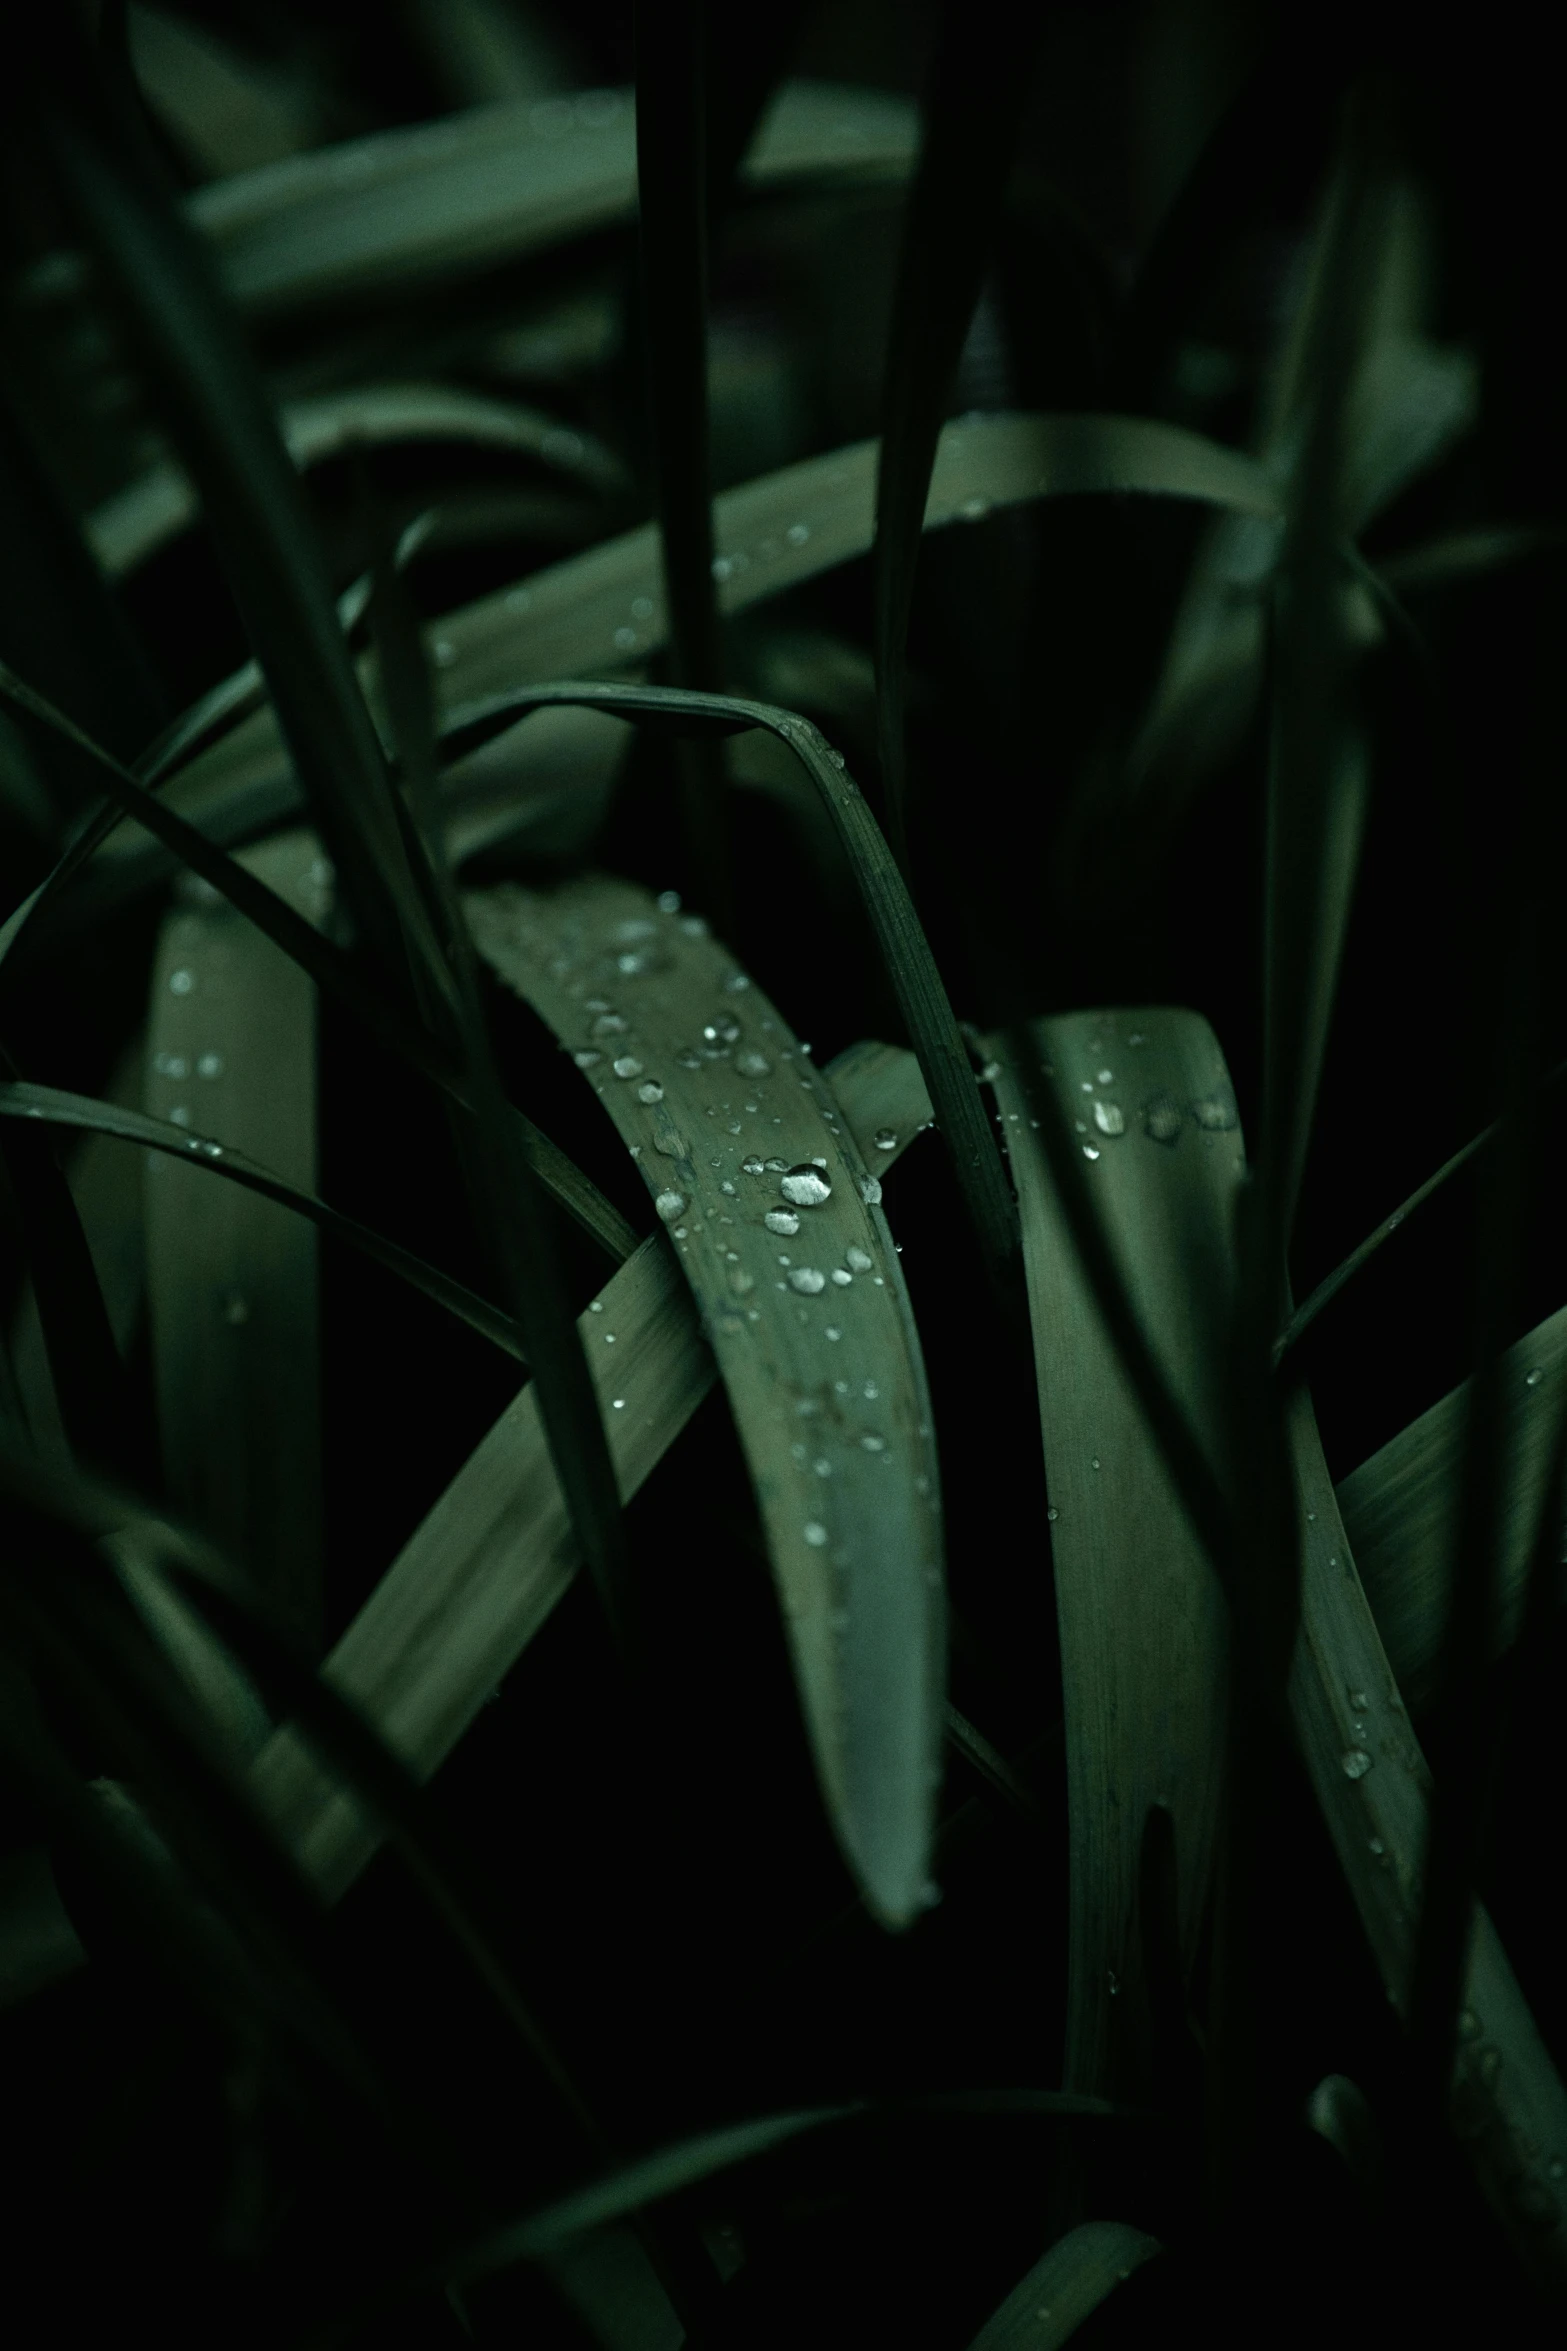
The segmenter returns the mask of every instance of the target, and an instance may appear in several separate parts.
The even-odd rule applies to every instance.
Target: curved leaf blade
[[[478,951],[573,1050],[642,1171],[673,1241],[725,1382],[761,1510],[822,1791],[844,1854],[883,1923],[901,1928],[919,1912],[926,1882],[944,1674],[939,1498],[928,1394],[907,1296],[874,1184],[834,1099],[775,1008],[707,934],[699,918],[675,918],[630,884],[598,876],[542,894],[511,888],[466,897]]]

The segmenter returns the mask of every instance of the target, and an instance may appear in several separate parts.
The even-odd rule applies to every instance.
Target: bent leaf
[[[1417,1714],[1437,1696],[1440,1653],[1454,1573],[1450,1530],[1459,1504],[1469,1387],[1467,1380],[1444,1396],[1341,1481],[1335,1491],[1346,1535],[1405,1707]],[[1533,1533],[1546,1497],[1554,1419],[1567,1366],[1567,1308],[1548,1318],[1507,1351],[1501,1369],[1512,1447],[1502,1492],[1492,1653],[1499,1655],[1517,1639],[1522,1629]]]
[[[1025,1074],[1003,1063],[994,1077],[1019,1196],[1042,1426],[1062,1658],[1069,1818],[1070,1928],[1065,2086],[1110,2095],[1147,2095],[1152,2035],[1137,1919],[1138,1857],[1148,1808],[1162,1804],[1174,1819],[1182,1964],[1192,1967],[1213,1861],[1221,1773],[1227,1628],[1219,1583],[1181,1505],[1083,1269],[1044,1153],[1034,1133]],[[1230,1219],[1244,1161],[1232,1090],[1219,1046],[1198,1014],[1162,1009],[1069,1014],[1034,1023],[1027,1034],[1088,1166],[1103,1225],[1151,1349],[1188,1407],[1212,1463],[1224,1461],[1227,1314],[1234,1283]]]
[[[334,1649],[324,1669],[422,1781],[434,1774],[568,1588],[581,1564],[529,1385],[507,1408],[414,1534]],[[718,1373],[693,1298],[662,1232],[614,1275],[579,1322],[597,1380],[622,1501],[629,1502],[708,1393]],[[329,1901],[341,1897],[377,1849],[382,1833],[285,1729],[257,1772],[258,1791],[304,1868]],[[864,1162],[886,1169],[930,1121],[930,1104],[912,1054],[867,1042],[839,1058],[826,1074]]]
[[[570,1048],[636,1159],[675,1247],[725,1384],[755,1487],[824,1798],[846,1858],[884,1924],[903,1927],[918,1912],[926,1881],[944,1678],[940,1513],[929,1401],[912,1316],[879,1193],[832,1095],[773,1006],[708,935],[700,918],[676,918],[630,884],[599,876],[541,894],[511,888],[467,897],[478,950]],[[594,1357],[619,1335],[606,1328]]]

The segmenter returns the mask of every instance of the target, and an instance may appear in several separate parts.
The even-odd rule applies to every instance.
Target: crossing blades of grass
[[[158,1420],[169,1496],[230,1558],[243,1563],[313,1649],[321,1644],[323,1544],[320,1426],[317,1228],[251,1190],[208,1184],[197,1170],[160,1153],[146,1167],[148,1290]],[[316,1191],[316,992],[308,976],[238,912],[197,882],[164,922],[151,973],[145,1108],[158,1119],[195,1126],[306,1192]],[[328,873],[313,835],[294,831],[242,855],[243,863],[309,920],[321,924],[331,904]]]
[[[141,1182],[132,1156],[107,1137],[89,1134],[72,1139],[76,1147],[64,1157],[65,1171],[97,1273],[115,1346],[122,1357],[128,1352],[144,1300],[145,1260]],[[50,1377],[36,1301],[29,1285],[18,1302],[11,1338],[16,1381],[32,1440],[43,1458],[65,1465],[69,1454]],[[144,1060],[144,1032],[138,1032],[112,1072],[105,1097],[118,1106],[130,1108],[141,1104]]]
[[[543,1439],[535,1396],[528,1386],[495,1424],[403,1550],[326,1662],[324,1673],[358,1706],[421,1781],[433,1775],[568,1588],[581,1563]],[[599,1385],[621,1498],[628,1502],[678,1436],[718,1375],[689,1286],[661,1232],[643,1243],[579,1320]],[[262,1801],[287,1834],[301,1865],[329,1900],[340,1897],[377,1849],[380,1833],[302,1750],[293,1732],[282,1732],[256,1772]],[[865,1165],[889,1168],[930,1121],[930,1101],[912,1054],[869,1041],[849,1050],[825,1074]]]
[[[146,162],[131,109],[72,19],[31,20],[23,45],[39,130],[64,199],[79,221],[124,309],[181,456],[199,487],[205,515],[302,781],[310,797],[364,951],[377,963],[382,987],[405,999],[417,971],[440,998],[441,967],[397,835],[381,753],[343,643],[317,542],[255,365],[204,251]]]
[[[1467,1382],[1440,1399],[1338,1484],[1337,1502],[1353,1556],[1404,1704],[1415,1715],[1439,1695],[1441,1646],[1453,1575],[1451,1530],[1458,1507],[1467,1412]],[[1523,1626],[1531,1541],[1547,1493],[1554,1425],[1567,1369],[1567,1309],[1548,1318],[1507,1351],[1501,1369],[1511,1447],[1501,1495],[1491,1649],[1498,1656],[1516,1640]]]
[[[891,842],[905,877],[911,879],[905,818],[904,670],[917,560],[936,452],[960,355],[971,324],[1007,186],[1041,28],[1039,14],[981,0],[960,7],[950,0],[941,13],[926,84],[921,154],[904,221],[887,352],[873,560],[879,752]]]
[[[1250,460],[1180,428],[1142,419],[993,414],[946,425],[939,440],[925,511],[925,529],[939,528],[1042,496],[1125,492],[1185,498],[1235,509],[1267,522],[1279,513],[1275,489]],[[667,622],[655,529],[644,526],[446,615],[428,629],[441,705],[447,711],[530,678],[613,675],[649,658],[666,643]],[[722,494],[713,502],[719,611],[724,617],[742,612],[871,551],[878,444],[870,440],[813,458]],[[170,804],[210,828],[219,822],[230,793],[287,770],[274,717],[260,710],[198,756],[164,788]]]
[[[1083,2222],[1054,2244],[974,2337],[968,2351],[1051,2351],[1068,2341],[1084,2321],[1131,2272],[1163,2249],[1157,2240],[1122,2222]]]
[[[399,296],[436,280],[446,288],[468,275],[630,219],[636,192],[634,109],[629,92],[599,89],[533,105],[487,107],[255,170],[198,192],[188,203],[189,216],[211,243],[230,294],[249,313],[262,316],[352,298]],[[898,179],[909,169],[916,143],[912,108],[887,93],[797,82],[786,85],[765,118],[743,166],[743,183],[760,191],[806,182]]]
[[[939,971],[888,846],[842,759],[810,721],[762,703],[670,689],[567,683],[531,688],[450,717],[447,746],[482,740],[514,711],[534,702],[574,702],[618,712],[680,733],[709,731],[721,735],[760,726],[793,751],[832,823],[880,952],[882,963],[931,1096],[959,1191],[972,1223],[986,1271],[1004,1312],[1012,1306],[1018,1240],[1015,1207]]]
[[[0,1119],[39,1121],[46,1126],[116,1137],[124,1142],[172,1155],[207,1174],[247,1187],[267,1199],[283,1203],[412,1286],[520,1362],[526,1360],[520,1336],[510,1318],[438,1270],[362,1224],[244,1157],[240,1152],[178,1126],[114,1104],[39,1085],[19,1082],[0,1084]]]
[[[1219,517],[1189,579],[1157,687],[1126,760],[1123,788],[1130,802],[1171,820],[1191,790],[1215,772],[1237,747],[1256,708],[1261,685],[1266,600],[1283,544],[1278,531],[1242,518]],[[1367,340],[1357,359],[1345,422],[1343,517],[1346,530],[1357,537],[1415,480],[1438,464],[1478,420],[1478,383],[1470,355],[1432,343],[1421,330],[1420,221],[1411,190],[1404,189],[1383,220]],[[1282,358],[1258,439],[1257,463],[1286,499],[1302,459],[1306,406],[1316,383],[1304,327],[1309,303]],[[1376,613],[1357,599],[1352,605],[1357,632],[1368,643],[1382,635]]]
[[[292,904],[155,797],[139,781],[0,665],[0,693],[34,720],[67,737],[96,766],[113,802],[128,810],[188,868],[244,915],[296,965],[346,1006],[397,1055],[459,1102],[470,1103],[471,1079],[455,1062],[450,1047],[405,1014]],[[537,1176],[581,1226],[612,1256],[623,1256],[630,1239],[622,1219],[585,1176],[519,1111],[512,1111],[522,1151]],[[99,818],[0,928],[0,963],[16,951],[20,939],[80,868],[81,848],[105,819]]]
[[[1409,2017],[1431,1792],[1430,1777],[1361,1583],[1321,1448],[1308,1392],[1301,1386],[1287,1400],[1288,1427],[1301,1520],[1303,1608],[1290,1685],[1291,1712],[1301,1753],[1386,1991],[1401,2019]],[[1465,1969],[1447,2111],[1483,2191],[1527,2270],[1553,2300],[1567,2292],[1567,2222],[1560,2179],[1567,2157],[1567,2096],[1488,1915],[1479,1909]]]
[[[995,1084],[1020,1202],[1042,1426],[1062,1658],[1070,1835],[1070,1927],[1065,2085],[1106,2095],[1147,2095],[1153,2029],[1142,1967],[1137,1898],[1143,1823],[1151,1805],[1167,1806],[1174,1820],[1182,1965],[1191,1970],[1210,1882],[1220,1788],[1227,1640],[1221,1587],[1183,1508],[1084,1272],[1033,1122],[1032,1090],[1001,1039]],[[1244,1162],[1233,1095],[1219,1046],[1197,1014],[1159,1009],[1064,1015],[1033,1024],[1029,1034],[1041,1081],[1054,1089],[1133,1307],[1166,1379],[1189,1404],[1200,1440],[1215,1466],[1224,1460],[1227,1317],[1233,1293],[1232,1216]]]
[[[635,887],[601,877],[563,886],[547,896],[512,889],[468,896],[466,906],[480,952],[568,1046],[636,1158],[677,1251],[726,1386],[762,1514],[822,1790],[839,1841],[873,1908],[889,1927],[909,1924],[924,1898],[944,1679],[940,1514],[929,1400],[907,1297],[873,1178],[833,1099],[779,1014],[694,919],[663,912]],[[607,1322],[595,1355],[619,1339]]]
[[[540,2260],[631,2213],[769,2155],[817,2131],[925,2114],[1027,2114],[1039,2117],[1114,2120],[1123,2112],[1107,2101],[1054,2091],[1018,2090],[850,2103],[771,2115],[709,2131],[626,2165],[537,2211],[444,2252],[416,2274],[434,2284],[467,2284],[521,2262]],[[343,2320],[307,2338],[312,2351],[322,2351],[347,2339]],[[411,2276],[398,2289],[355,2312],[348,2324],[357,2327],[410,2288]],[[1123,2272],[1137,2263],[1133,2231],[1119,2245]]]
[[[441,444],[530,459],[598,494],[624,490],[624,471],[597,438],[533,408],[439,385],[391,384],[359,387],[316,400],[293,403],[280,410],[277,423],[287,452],[300,471],[359,446]],[[177,465],[165,459],[89,516],[87,535],[100,564],[112,577],[128,574],[195,521],[200,507],[193,484]]]

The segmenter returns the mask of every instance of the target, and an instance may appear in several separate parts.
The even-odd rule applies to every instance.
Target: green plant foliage
[[[1562,217],[1550,52],[1521,8],[1444,31],[1392,7],[910,5],[413,0],[402,9],[67,0],[8,22],[0,358],[0,2039],[16,2180],[6,2199],[10,2334],[274,2346],[690,2351],[1396,2340],[1555,2345],[1567,2302],[1567,2043],[1556,1861],[1567,1643],[1567,1264],[1553,1174],[1567,1144],[1560,653],[1567,518],[1553,298]]]

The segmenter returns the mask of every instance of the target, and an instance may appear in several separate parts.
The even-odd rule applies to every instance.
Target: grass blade
[[[445,1045],[412,1021],[362,976],[345,953],[247,866],[216,847],[42,700],[0,666],[0,692],[30,717],[68,736],[96,765],[116,800],[167,845],[192,872],[241,912],[317,984],[334,995],[400,1057],[460,1102],[468,1101],[468,1083]],[[575,1167],[521,1112],[512,1112],[524,1154],[564,1207],[612,1256],[623,1257],[635,1242],[622,1218]],[[15,950],[30,921],[74,868],[74,855],[69,850],[48,878],[11,916],[0,934],[0,963]]]
[[[1125,2223],[1085,2221],[1051,2247],[972,2340],[968,2351],[1051,2351],[1068,2340],[1123,2279],[1163,2249],[1157,2240]]]
[[[381,755],[346,654],[301,495],[248,353],[212,276],[209,258],[142,163],[133,126],[79,31],[63,17],[29,32],[40,125],[60,183],[124,300],[188,464],[275,704],[296,770],[311,798],[357,925],[395,994],[406,988],[405,940],[417,968],[433,973],[440,963],[418,919],[390,817]]]
[[[442,284],[631,218],[637,192],[634,112],[628,92],[598,89],[558,101],[477,109],[408,130],[395,130],[242,175],[196,193],[187,203],[191,220],[210,242],[231,297],[250,315],[267,316],[356,297],[397,298],[435,281]],[[904,100],[882,92],[795,82],[780,91],[743,166],[744,183],[759,190],[806,182],[897,179],[909,169],[917,139],[912,110]]]
[[[327,1661],[324,1671],[423,1781],[434,1774],[567,1590],[581,1564],[529,1387],[508,1407],[401,1552]],[[610,1406],[608,1426],[621,1497],[628,1502],[684,1428],[718,1375],[690,1289],[661,1233],[647,1240],[579,1319],[602,1395]],[[286,1731],[258,1766],[257,1787],[306,1871],[329,1901],[341,1897],[377,1849],[377,1831]],[[930,1102],[912,1054],[868,1042],[831,1064],[827,1079],[864,1161],[891,1166],[930,1120]],[[612,1358],[600,1334],[617,1334]],[[889,1131],[896,1139],[880,1149],[874,1138]]]
[[[890,839],[905,879],[911,879],[906,823],[904,671],[917,561],[937,447],[962,349],[971,324],[1007,186],[1041,29],[1038,13],[980,0],[960,8],[948,0],[942,10],[925,92],[920,160],[905,215],[889,335],[877,484],[873,563],[879,754]]]
[[[312,1647],[323,1641],[323,1547],[317,1227],[251,1190],[205,1183],[197,1169],[158,1153],[146,1163],[148,1290],[159,1424],[169,1496],[230,1557],[244,1564]],[[316,1192],[316,994],[309,977],[226,903],[194,904],[186,903],[166,919],[152,966],[145,1107],[150,1116],[184,1126],[197,1122],[224,1146],[268,1167],[298,1191]],[[331,895],[313,835],[293,832],[244,855],[247,868],[315,924],[325,920]]]
[[[1030,1062],[1008,1050],[995,1078],[1020,1202],[1047,1477],[1064,1689],[1070,1845],[1070,1933],[1064,2083],[1073,2090],[1139,2098],[1152,2089],[1152,2025],[1136,1907],[1144,1816],[1156,1802],[1171,1811],[1175,1835],[1182,1965],[1191,1970],[1210,1886],[1218,1816],[1227,1635],[1222,1597],[1203,1546],[1187,1518],[1079,1256],[1047,1156],[1036,1136],[1031,1064],[1054,1095],[1090,1170],[1095,1213],[1164,1378],[1189,1401],[1204,1454],[1218,1469],[1226,1459],[1227,1308],[1233,1294],[1232,1215],[1244,1162],[1228,1075],[1212,1032],[1192,1013],[1142,1010],[1060,1015],[1029,1030]]]
[[[239,1184],[268,1199],[284,1204],[408,1283],[517,1360],[526,1362],[521,1336],[511,1319],[436,1269],[343,1212],[306,1193],[232,1149],[180,1127],[119,1106],[60,1090],[17,1081],[0,1085],[0,1119],[40,1121],[49,1126],[110,1136],[173,1156],[213,1176]]]
[[[943,528],[989,510],[1055,495],[1127,493],[1193,499],[1276,523],[1280,507],[1274,486],[1252,460],[1178,427],[1132,417],[995,415],[946,425],[940,437],[925,512],[925,529]],[[443,616],[429,631],[443,712],[516,686],[521,679],[616,674],[656,653],[667,640],[656,531],[645,526]],[[743,612],[871,551],[878,444],[870,440],[803,462],[721,494],[715,502],[719,606],[724,617]],[[228,791],[286,769],[274,716],[266,710],[244,720],[165,788],[170,804],[208,827],[217,819]]]
[[[289,403],[278,412],[278,428],[290,459],[300,471],[361,446],[431,443],[464,446],[531,459],[599,494],[623,491],[625,475],[610,451],[594,438],[524,404],[496,400],[437,384],[390,384],[358,387],[319,399]],[[90,543],[103,569],[114,578],[129,574],[198,519],[199,505],[194,484],[177,464],[164,460],[94,511],[85,525]],[[151,736],[150,724],[129,748],[134,749]]]
[[[1300,1633],[1291,1674],[1290,1707],[1300,1751],[1388,1997],[1402,2020],[1410,2016],[1433,1785],[1356,1569],[1305,1387],[1296,1387],[1285,1403],[1301,1523],[1303,1573]],[[1444,2118],[1459,2136],[1480,2186],[1529,2275],[1553,2302],[1567,2293],[1567,2232],[1556,2168],[1567,2159],[1567,2094],[1486,1912],[1478,1909],[1464,1967],[1456,2056],[1444,2077]]]
[[[1339,1482],[1335,1493],[1345,1532],[1404,1704],[1416,1716],[1440,1696],[1442,1631],[1448,1619],[1454,1568],[1450,1532],[1459,1504],[1468,1403],[1467,1382],[1449,1392]],[[1497,1569],[1487,1658],[1500,1656],[1523,1630],[1533,1532],[1550,1498],[1553,1436],[1567,1372],[1567,1309],[1548,1318],[1506,1351],[1501,1364],[1503,1404],[1511,1439],[1497,1532]]]
[[[903,1927],[918,1913],[925,1889],[944,1666],[939,1499],[923,1367],[896,1255],[858,1146],[776,1008],[731,963],[697,919],[663,914],[633,886],[601,878],[563,885],[547,897],[509,888],[467,898],[479,951],[575,1052],[655,1195],[724,1379],[761,1511],[819,1778],[836,1835],[873,1908],[888,1926]],[[779,1423],[800,1423],[803,1445],[780,1444]]]

